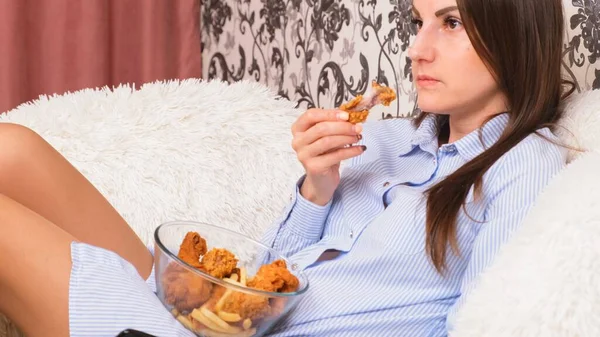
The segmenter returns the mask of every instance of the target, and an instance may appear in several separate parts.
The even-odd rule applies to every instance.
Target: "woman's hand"
[[[292,127],[293,140],[292,146],[296,153],[306,172],[306,176],[300,191],[301,195],[308,200],[318,205],[326,205],[331,199],[340,181],[339,168],[341,161],[362,154],[367,147],[352,145],[361,139],[362,125],[348,123],[348,113],[337,110],[309,109],[296,120]]]

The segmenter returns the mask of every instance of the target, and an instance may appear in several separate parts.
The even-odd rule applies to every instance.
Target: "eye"
[[[447,17],[444,21],[445,26],[451,30],[455,30],[461,26],[462,25],[461,21],[455,18],[451,17]]]
[[[411,19],[411,23],[419,29],[422,27],[423,23],[421,19],[414,17]]]

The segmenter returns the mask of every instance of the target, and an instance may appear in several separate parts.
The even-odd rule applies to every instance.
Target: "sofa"
[[[123,216],[145,243],[151,243],[153,230],[161,223],[173,220],[189,220],[217,224],[259,239],[266,226],[277,220],[291,196],[294,184],[303,171],[291,149],[289,126],[303,110],[287,99],[278,98],[276,92],[259,83],[248,81],[229,83],[218,81],[187,80],[180,82],[160,82],[148,84],[137,90],[124,86],[115,89],[85,90],[65,95],[39,99],[1,116],[0,121],[26,125],[43,136],[88,178]],[[595,313],[600,312],[600,245],[600,180],[595,179],[600,163],[600,91],[588,91],[573,97],[568,106],[568,115],[560,122],[570,131],[560,134],[565,143],[586,149],[584,153],[570,152],[570,164],[548,187],[518,233],[514,236],[468,299],[458,319],[456,336],[600,336],[600,324]],[[2,336],[15,336],[15,332],[6,332],[9,326],[4,323]]]

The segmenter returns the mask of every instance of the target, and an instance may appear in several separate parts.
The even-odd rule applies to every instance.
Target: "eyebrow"
[[[435,12],[435,16],[438,17],[439,17],[445,14],[453,11],[458,9],[458,7],[456,6],[450,6],[439,10]]]
[[[458,9],[458,7],[456,6],[448,6],[450,7],[446,7],[435,12],[435,16],[438,17],[439,17],[445,14],[453,11]],[[420,15],[419,11],[415,8],[413,6],[413,12],[416,16],[420,16]]]

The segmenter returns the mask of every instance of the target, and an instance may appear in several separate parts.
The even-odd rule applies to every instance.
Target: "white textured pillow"
[[[565,114],[561,121],[558,123],[561,127],[557,129],[557,133],[566,144],[585,150],[595,150],[600,151],[600,90],[595,90],[591,91],[587,91],[574,95],[567,100],[565,106]],[[582,152],[570,151],[568,160],[571,161],[580,155]]]
[[[568,102],[566,116],[561,122],[570,132],[560,131],[560,136],[569,144],[589,150],[581,154],[571,150],[568,166],[553,179],[538,199],[519,230],[501,251],[491,267],[483,273],[476,288],[468,295],[465,303],[458,315],[452,337],[514,337],[537,336],[550,337],[557,336],[600,337],[600,90],[576,95]]]

